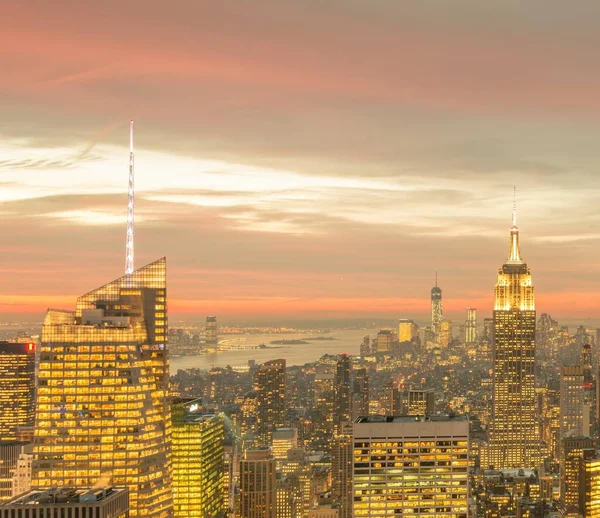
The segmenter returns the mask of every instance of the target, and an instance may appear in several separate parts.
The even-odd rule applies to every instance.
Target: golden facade
[[[600,458],[583,460],[581,464],[580,509],[585,518],[600,518]]]
[[[465,417],[432,416],[428,418],[416,419],[412,417],[372,416],[359,418],[354,424],[353,441],[353,516],[357,518],[370,516],[377,517],[405,515],[416,516],[456,518],[466,518],[468,513],[469,424]]]
[[[132,516],[164,517],[172,516],[170,449],[171,440],[170,409],[167,403],[169,372],[166,342],[167,336],[166,259],[162,259],[78,298],[75,311],[48,310],[42,329],[34,443],[33,488],[46,489],[52,486],[82,488],[111,483],[116,486],[128,488]]]
[[[33,426],[34,420],[35,374],[35,343],[15,343],[0,341],[0,442],[10,442],[20,439],[19,432],[20,428]]]
[[[194,517],[213,518],[225,516],[226,512],[225,487],[224,422],[220,416],[212,414],[204,416],[198,400],[178,403],[172,408],[172,457],[173,479],[173,505],[175,517],[190,518]]]
[[[520,257],[519,235],[515,220],[513,221],[509,256],[506,262],[499,270],[495,291],[493,321],[494,325],[493,338],[493,361],[494,365],[493,382],[493,409],[490,433],[489,461],[496,469],[519,468],[538,468],[540,464],[540,432],[536,412],[535,375],[535,335],[536,317],[534,299],[534,289],[529,268]]]

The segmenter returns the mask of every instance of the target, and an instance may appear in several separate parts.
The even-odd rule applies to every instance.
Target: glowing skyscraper
[[[285,414],[286,408],[285,401],[286,363],[285,359],[278,359],[265,362],[259,366],[256,375],[256,390],[258,395],[257,422],[257,430],[256,444],[259,446],[271,446],[273,431],[278,428],[283,428],[285,425]]]
[[[490,430],[489,461],[495,469],[522,468],[537,469],[540,464],[540,435],[536,412],[535,375],[535,334],[536,318],[533,287],[529,268],[521,258],[519,244],[519,232],[516,223],[516,209],[513,209],[513,223],[510,234],[510,248],[507,262],[499,269],[497,282],[495,287],[493,345],[493,406]]]
[[[175,518],[212,517],[217,518],[226,515],[226,506],[224,476],[225,459],[224,450],[224,424],[222,416],[215,414],[206,414],[201,406],[201,400],[186,400],[176,401],[172,408],[172,455],[173,477],[173,505]]]
[[[121,278],[78,298],[75,311],[48,310],[42,328],[34,442],[33,488],[68,487],[89,488],[95,485],[111,483],[118,487],[127,487],[130,492],[131,515],[160,518],[172,516],[170,445],[171,441],[170,410],[168,403],[169,369],[166,344],[167,336],[166,259],[162,258]]]
[[[436,278],[435,286],[431,290],[431,327],[437,339],[440,331],[440,324],[443,318],[442,291],[438,286],[437,277],[437,271],[435,280]]]

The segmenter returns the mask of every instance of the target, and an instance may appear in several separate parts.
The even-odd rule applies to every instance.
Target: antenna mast
[[[128,201],[127,229],[126,244],[126,261],[125,272],[127,275],[133,273],[134,269],[134,160],[133,137],[133,120],[130,120],[130,144],[129,167]]]

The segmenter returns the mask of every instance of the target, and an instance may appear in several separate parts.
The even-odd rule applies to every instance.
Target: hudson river
[[[364,336],[369,335],[374,339],[379,329],[355,329],[353,330],[332,330],[330,334],[313,334],[309,331],[301,334],[260,334],[238,335],[226,335],[220,338],[238,345],[249,346],[263,344],[274,348],[262,349],[245,349],[229,350],[216,353],[180,357],[171,359],[170,371],[173,375],[180,369],[197,368],[207,370],[213,367],[238,366],[247,365],[249,360],[255,360],[260,363],[273,359],[282,358],[286,359],[288,366],[295,365],[301,365],[315,361],[325,354],[337,354],[345,352],[352,355],[359,354],[361,342]],[[270,341],[304,339],[316,336],[332,336],[335,340],[314,340],[307,344],[281,345],[270,345]]]

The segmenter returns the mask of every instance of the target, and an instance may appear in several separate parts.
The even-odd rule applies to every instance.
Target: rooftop
[[[468,421],[468,415],[462,415],[431,414],[429,414],[431,415],[410,416],[406,415],[398,416],[384,416],[380,415],[360,416],[355,420],[355,424],[391,423],[429,422],[445,422]]]
[[[93,504],[104,501],[127,492],[128,489],[108,487],[99,489],[86,489],[66,488],[52,489],[44,491],[34,490],[3,503],[4,506],[27,505],[41,505],[46,504],[50,505],[61,504]]]

